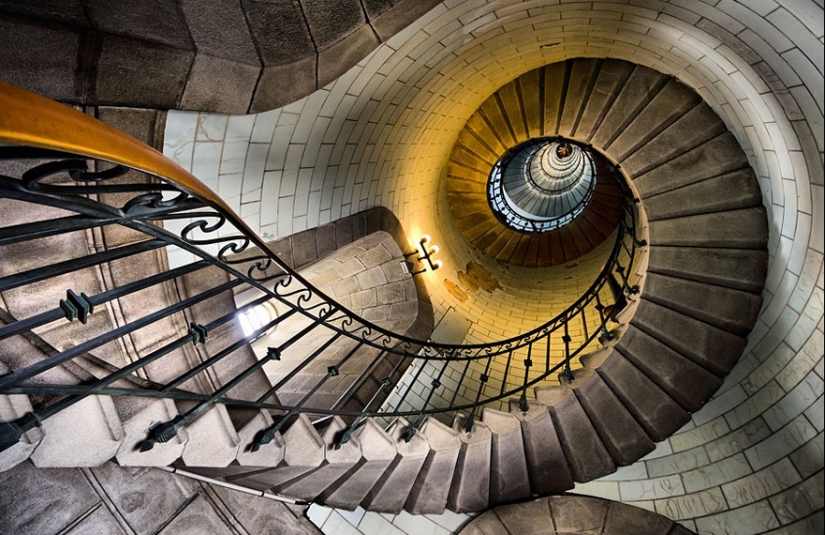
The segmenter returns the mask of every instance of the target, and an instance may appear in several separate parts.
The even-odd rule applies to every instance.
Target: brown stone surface
[[[746,345],[745,339],[648,300],[643,297],[640,301],[631,324],[662,340],[667,339],[667,344],[706,369],[720,376],[727,374],[734,366]]]
[[[650,437],[655,441],[664,440],[689,421],[690,417],[688,412],[683,409],[648,378],[644,374],[617,351],[613,350],[597,371],[625,406],[642,426]]]
[[[649,250],[649,271],[727,287],[755,293],[761,292],[767,275],[768,257],[767,250],[705,248],[695,247],[682,247],[652,246]]]
[[[511,413],[520,420],[531,490],[535,494],[543,495],[562,492],[573,488],[574,484],[572,476],[551,417],[546,406],[533,400],[528,402],[528,412],[521,412],[517,401],[511,401],[509,409]]]
[[[758,316],[762,302],[759,295],[736,290],[653,273],[649,273],[645,280],[644,294],[647,299],[740,336],[748,335]]]
[[[618,465],[627,465],[635,462],[654,449],[655,445],[624,406],[596,372],[587,368],[574,371],[574,380],[570,385],[584,409],[611,456]]]
[[[615,347],[621,353],[683,407],[690,412],[698,411],[722,384],[722,380],[670,348],[662,342],[631,325]]]

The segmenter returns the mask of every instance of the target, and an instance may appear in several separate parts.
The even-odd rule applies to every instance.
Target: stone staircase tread
[[[565,90],[564,106],[562,110],[557,133],[562,136],[571,137],[574,131],[590,95],[590,88],[598,71],[600,60],[586,58],[588,59],[579,59],[571,63],[570,73]]]
[[[649,222],[649,244],[659,246],[710,247],[740,249],[766,249],[768,234],[766,212],[763,206],[721,212],[688,216]]]
[[[614,472],[617,468],[584,409],[571,389],[566,387],[557,389],[549,388],[536,388],[538,401],[548,406],[564,452],[575,482],[586,482]]]
[[[664,392],[649,378],[618,352],[614,350],[597,370],[602,378],[653,440],[659,442],[669,437],[690,420],[690,414]]]
[[[663,246],[658,245],[649,247],[649,263],[648,268],[650,272],[677,277],[754,293],[760,293],[767,274],[768,254],[766,250]]]
[[[667,191],[645,197],[645,210],[649,220],[652,221],[759,206],[762,204],[761,190],[753,172],[750,168],[744,168]]]
[[[442,514],[445,509],[461,446],[461,442],[457,432],[441,423],[433,417],[428,417],[418,431],[426,437],[430,447],[426,460],[417,477],[410,491],[404,507],[406,511],[412,514]]]
[[[618,161],[622,161],[645,145],[652,143],[655,137],[692,109],[697,104],[698,98],[695,93],[674,79],[670,79],[632,120],[609,147],[610,154]]]
[[[747,157],[741,149],[734,135],[730,132],[725,132],[715,137],[710,139],[692,148],[688,151],[640,175],[632,177],[634,185],[643,199],[661,193],[669,191],[697,182],[737,170],[748,168],[749,164]]]
[[[667,79],[664,75],[646,67],[635,65],[630,75],[599,126],[592,138],[592,143],[596,146],[607,148],[611,145],[624,129],[659,91]]]
[[[551,416],[546,405],[536,401],[528,400],[528,412],[521,412],[518,400],[510,400],[509,405],[510,412],[520,421],[531,491],[537,495],[548,495],[562,492],[574,488],[574,481]]]
[[[360,442],[355,436],[338,448],[335,447],[336,441],[340,433],[345,429],[346,425],[340,417],[334,416],[326,425],[321,436],[324,443],[324,461],[314,469],[303,474],[275,488],[278,493],[290,497],[302,500],[312,501],[330,486],[340,479],[346,477],[362,458]]]
[[[92,395],[85,398],[41,422],[43,437],[36,449],[32,452],[30,458],[33,464],[39,468],[93,467],[102,464],[116,455],[125,434],[111,398],[107,396]]]
[[[654,273],[649,273],[645,281],[644,298],[740,336],[745,336],[752,328],[760,311],[762,300],[759,295],[732,289]]]
[[[573,372],[574,380],[566,384],[571,388],[590,419],[606,448],[617,465],[625,466],[634,463],[655,448],[655,444],[595,370],[583,368]]]
[[[492,435],[487,425],[480,421],[475,421],[469,433],[464,430],[467,416],[459,413],[454,420],[453,428],[458,434],[461,443],[461,447],[457,461],[447,501],[447,509],[458,513],[480,511],[487,509],[489,504]]]
[[[626,158],[618,159],[627,174],[634,177],[652,169],[664,163],[722,133],[726,130],[725,124],[707,104],[703,102],[687,111],[673,123]]]
[[[366,419],[356,433],[361,447],[362,461],[345,477],[332,484],[317,497],[318,501],[332,507],[336,507],[353,510],[357,507],[387,469],[397,453],[396,447],[391,437],[372,419]]]
[[[620,89],[633,71],[633,65],[624,61],[613,59],[607,59],[602,62],[594,85],[578,124],[573,134],[578,139],[590,140],[603,119],[608,112]]]
[[[727,375],[739,359],[747,343],[746,339],[651,301],[643,296],[631,323],[635,326],[668,345],[704,368],[720,377]]]
[[[643,331],[631,326],[615,347],[626,358],[649,377],[665,392],[689,412],[697,412],[721,385],[722,380]]]
[[[398,418],[386,430],[396,444],[398,454],[360,504],[366,510],[396,514],[401,512],[420,471],[426,460],[430,450],[428,440],[420,433],[415,433],[408,442],[404,440],[405,433],[411,424],[405,418]]]
[[[482,419],[489,428],[492,434],[490,477],[490,500],[491,504],[505,503],[529,497],[531,493],[528,470],[520,422],[516,417],[510,414],[485,407],[482,412]]]

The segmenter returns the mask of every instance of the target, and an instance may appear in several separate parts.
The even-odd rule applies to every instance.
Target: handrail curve
[[[164,442],[214,404],[271,410],[283,417],[261,439],[265,444],[288,418],[300,412],[356,417],[356,423],[370,416],[415,416],[413,431],[425,415],[469,410],[471,421],[480,406],[521,394],[560,370],[569,376],[571,359],[577,357],[599,337],[610,339],[608,324],[627,303],[626,296],[637,291],[631,275],[638,247],[645,245],[636,235],[636,207],[617,167],[609,168],[620,192],[622,216],[608,260],[589,289],[562,313],[525,333],[496,342],[468,344],[440,344],[399,334],[358,316],[315,287],[279,257],[216,193],[162,154],[127,135],[84,114],[0,81],[0,160],[14,159],[34,162],[19,178],[0,175],[0,197],[60,208],[76,214],[65,218],[0,228],[0,246],[114,223],[145,235],[145,240],[42,267],[0,276],[0,292],[150,250],[175,246],[201,259],[91,297],[69,291],[59,307],[25,318],[0,317],[0,341],[64,317],[70,322],[79,317],[84,325],[89,314],[110,300],[206,266],[216,266],[229,276],[225,283],[165,307],[59,352],[37,363],[0,376],[0,394],[58,394],[62,397],[32,414],[1,425],[0,451],[15,443],[28,429],[91,394],[167,397],[195,401],[195,406],[172,421],[152,428],[142,448],[150,449],[155,442]],[[193,324],[184,336],[89,384],[78,386],[31,383],[31,379],[106,344],[227,291],[243,287],[256,288],[263,296],[239,308],[238,314],[272,298],[290,309],[229,348],[259,339],[269,330],[297,314],[310,322],[298,333],[232,379],[208,393],[181,390],[178,386],[231,354],[227,347],[175,380],[138,391],[113,385],[189,342],[202,343],[210,331],[232,322],[236,312],[224,314],[206,325]],[[379,353],[345,391],[356,389],[381,363],[389,363],[393,369],[361,411],[343,407],[343,398],[331,406],[314,405],[313,398],[364,346]],[[255,402],[230,396],[229,391],[306,337],[317,336],[319,328],[328,333],[323,344]],[[346,355],[325,369],[327,373],[298,399],[285,403],[276,398],[281,386],[311,366],[328,348]],[[428,394],[423,406],[411,407],[404,401],[426,365],[435,368],[435,377],[426,376]],[[161,180],[147,183],[117,181],[131,168]],[[194,217],[178,236],[162,226],[162,221]],[[394,379],[414,360],[422,363],[409,384]],[[449,390],[442,383],[443,374],[450,368],[461,370],[461,380]],[[584,332],[573,348],[568,329],[575,322]],[[498,358],[506,358],[503,377],[495,376],[490,365]],[[388,399],[391,386],[398,395],[394,405],[376,406],[378,398]],[[445,407],[432,400],[436,391],[452,400]],[[480,375],[469,371],[474,362],[485,369]],[[219,247],[216,256],[203,248],[212,245]],[[123,203],[121,194],[136,194]],[[110,196],[121,204],[106,204]],[[87,160],[95,160],[90,170]]]

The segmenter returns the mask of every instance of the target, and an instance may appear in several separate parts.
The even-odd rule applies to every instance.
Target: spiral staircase
[[[767,222],[757,181],[733,135],[698,95],[674,79],[644,67],[619,60],[574,59],[523,74],[485,101],[459,136],[448,170],[447,192],[455,223],[473,247],[502,262],[531,267],[558,265],[581,257],[615,234],[620,216],[617,191],[600,182],[589,205],[573,222],[546,233],[520,232],[507,227],[489,208],[486,191],[491,170],[502,153],[533,138],[563,138],[593,149],[627,178],[647,222],[643,262],[628,268],[629,305],[614,317],[619,326],[570,368],[531,391],[528,399],[505,399],[505,411],[482,406],[476,418],[458,410],[450,427],[432,416],[421,419],[398,417],[386,430],[375,419],[352,412],[320,418],[297,407],[283,427],[276,424],[283,411],[213,405],[147,447],[146,431],[157,422],[174,421],[200,399],[171,401],[94,394],[28,428],[0,454],[5,470],[28,458],[37,466],[94,466],[114,457],[120,465],[174,465],[259,490],[342,508],[418,514],[485,510],[491,506],[560,493],[639,460],[688,421],[716,391],[741,354],[759,311],[767,261]],[[186,341],[204,342],[186,328],[221,320],[222,327],[208,336],[209,348],[194,359],[220,363],[207,381],[186,376],[189,391],[204,395],[231,390],[240,399],[255,400],[272,392],[233,318],[232,279],[200,265],[167,277],[152,299],[165,303],[215,290],[169,329]],[[24,278],[72,277],[13,261],[27,256],[18,248],[37,248],[50,265],[59,265],[62,255],[120,254],[131,262],[140,257],[145,274],[169,273],[155,243],[107,225],[102,242],[90,246],[82,233],[39,237],[15,244],[15,233],[38,218],[16,200],[4,208],[4,297],[36,312],[35,286],[14,294]],[[50,359],[56,348],[20,325],[15,309],[4,311],[3,326],[18,324],[2,342],[3,380],[13,385],[14,373]],[[64,358],[37,381],[66,386],[87,384],[113,367],[70,345],[59,349],[79,358]],[[13,392],[2,395],[3,421],[21,421],[36,408],[59,405],[59,398],[45,390],[35,397]],[[147,371],[147,376],[122,375],[107,387],[128,390],[174,379],[193,357],[181,354],[176,364]],[[396,378],[409,362],[381,361],[391,372],[374,372],[376,385],[355,410],[374,408],[380,377]],[[148,298],[146,293],[122,299],[120,309],[139,318]],[[128,283],[127,265],[107,257],[115,284]],[[162,342],[130,338],[144,356]],[[269,429],[269,437],[253,452],[248,446]],[[88,329],[107,330],[96,322],[92,312]],[[2,174],[13,176],[14,164],[5,166]],[[379,361],[374,351],[360,362]],[[240,371],[246,373],[242,389],[238,388]]]

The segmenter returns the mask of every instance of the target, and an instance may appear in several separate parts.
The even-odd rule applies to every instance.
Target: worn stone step
[[[639,424],[595,370],[586,368],[573,371],[574,380],[570,381],[562,374],[559,378],[560,382],[572,389],[614,461],[619,465],[627,465],[635,462],[654,449],[655,445]]]
[[[571,389],[566,386],[536,387],[536,399],[548,407],[556,427],[557,432],[574,480],[578,482],[586,482],[614,472],[616,467],[611,457],[593,426],[584,409]]]
[[[640,329],[631,326],[621,340],[615,347],[624,356],[656,383],[664,391],[684,408],[690,412],[698,411],[721,385],[722,380]]]
[[[485,407],[482,412],[482,419],[492,433],[491,454],[490,483],[490,504],[504,503],[530,497],[530,484],[529,475],[519,419],[510,414]]]
[[[715,213],[696,215],[653,221],[649,225],[649,243],[654,246],[709,247],[739,249],[764,249],[767,244],[768,233],[766,211],[762,206]]]
[[[520,408],[518,400],[509,400],[509,411],[520,421],[531,491],[533,494],[544,495],[559,493],[573,488],[574,484],[571,471],[566,459],[552,419],[546,406],[536,401],[528,400],[527,405],[528,410],[524,413]]]
[[[710,178],[722,175],[736,170],[749,168],[749,163],[737,140],[731,132],[725,132],[692,148],[688,151],[638,176],[634,177],[633,182],[643,200],[656,194],[668,191]]]
[[[116,459],[120,466],[167,466],[173,464],[183,453],[188,437],[188,432],[186,428],[181,428],[170,441],[163,443],[155,443],[151,450],[140,452],[140,445],[146,439],[151,426],[159,422],[167,422],[175,418],[178,414],[177,405],[170,399],[158,399],[131,397],[116,397],[112,398],[124,431],[124,437],[120,447],[117,452]]]
[[[336,441],[346,427],[345,423],[340,417],[336,416],[329,420],[321,435],[324,445],[324,460],[317,468],[274,488],[277,493],[294,498],[311,501],[339,479],[347,476],[350,472],[362,458],[360,441],[354,437],[336,449]]]
[[[251,420],[238,431],[239,441],[239,446],[235,462],[242,467],[276,467],[283,461],[285,453],[285,446],[283,437],[280,432],[276,433],[271,442],[262,446],[256,451],[252,452],[252,445],[258,434],[272,426],[274,422],[270,414],[265,410],[259,410]]]
[[[637,176],[658,166],[678,156],[726,131],[725,124],[706,103],[701,102],[679,117],[676,121],[654,137],[647,140],[641,147],[626,158],[618,159],[627,174],[631,176]]]
[[[363,500],[360,505],[366,510],[396,514],[401,512],[420,471],[426,460],[430,450],[428,441],[421,433],[416,432],[407,442],[404,437],[411,424],[403,418],[399,418],[390,425],[387,432],[397,447],[397,455],[390,465]]]
[[[306,414],[302,413],[297,416],[281,434],[283,441],[283,461],[276,467],[226,478],[231,482],[261,490],[269,490],[286,483],[319,467],[324,460],[325,443]],[[265,444],[261,449],[271,446],[273,444]]]
[[[588,99],[591,85],[598,71],[599,59],[581,58],[571,62],[564,101],[557,134],[570,137],[574,131]]]
[[[225,406],[221,404],[211,406],[186,427],[188,438],[181,457],[184,464],[188,467],[211,467],[215,468],[226,467],[236,459],[239,447],[240,439]],[[190,403],[179,403],[179,411],[184,414]]]
[[[667,79],[664,75],[646,67],[636,65],[603,119],[592,138],[592,143],[597,147],[608,148],[625,128],[662,88]]]
[[[738,170],[644,198],[644,208],[650,221],[665,219],[758,206],[762,205],[762,199],[758,181],[750,168]]]
[[[632,120],[609,147],[609,154],[618,161],[622,161],[649,142],[658,134],[664,130],[696,106],[699,98],[695,93],[674,79],[670,79]]]
[[[644,295],[646,299],[705,322],[740,336],[746,336],[753,327],[760,311],[762,300],[760,295],[727,288],[649,272],[645,282]]]
[[[602,120],[611,108],[611,105],[618,95],[621,88],[633,71],[633,65],[628,62],[614,59],[605,59],[599,69],[595,83],[587,101],[583,112],[573,134],[575,138],[589,140]]]
[[[461,442],[457,433],[434,418],[429,416],[421,426],[419,432],[425,436],[429,444],[430,450],[405,503],[404,509],[411,514],[441,514],[445,510],[449,492],[461,446]]]
[[[18,442],[0,453],[0,472],[8,470],[27,459],[38,445],[44,436],[41,427],[36,427],[24,433]],[[34,410],[27,395],[0,395],[0,422],[8,422],[13,421]],[[0,360],[0,376],[10,373],[9,367]]]
[[[642,426],[650,437],[656,442],[663,440],[669,437],[690,420],[690,414],[664,392],[648,377],[614,349],[604,360],[596,370],[628,410]]]
[[[653,246],[649,248],[649,270],[653,272],[754,293],[761,292],[767,274],[768,254],[766,250],[705,248],[697,247]]]
[[[107,396],[92,395],[85,398],[51,417],[42,421],[42,429],[44,436],[30,458],[33,463],[40,468],[92,467],[97,466],[114,457],[120,447],[124,434],[122,426],[111,398]]]
[[[643,297],[639,302],[638,308],[632,320],[632,325],[642,330],[666,344],[704,368],[720,377],[727,375],[739,359],[747,343],[746,339],[651,301]]]
[[[492,434],[486,424],[480,421],[474,421],[472,428],[469,432],[464,431],[467,416],[459,413],[454,420],[453,429],[458,435],[461,445],[447,502],[447,508],[456,513],[483,511],[489,507]]]
[[[368,493],[389,467],[397,454],[395,442],[372,418],[366,420],[356,434],[361,446],[362,459],[353,471],[330,486],[318,497],[318,501],[332,507],[354,510],[364,499]]]

